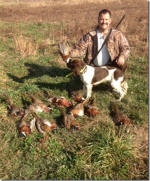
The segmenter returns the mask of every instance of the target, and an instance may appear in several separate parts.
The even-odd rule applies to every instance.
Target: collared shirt
[[[107,49],[106,44],[105,44],[95,59],[94,62],[95,65],[98,66],[106,65],[108,63],[110,56]],[[97,35],[98,45],[98,49],[99,51],[104,41],[104,35],[97,30]]]

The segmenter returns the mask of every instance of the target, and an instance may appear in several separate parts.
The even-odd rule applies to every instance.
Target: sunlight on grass
[[[1,146],[0,150],[1,154],[0,159],[0,179],[45,180],[55,179],[60,180],[64,179],[67,180],[111,180],[119,180],[148,179],[148,157],[143,158],[140,154],[142,148],[138,148],[138,154],[135,150],[137,149],[133,140],[133,136],[139,135],[138,131],[134,134],[135,127],[142,127],[148,124],[148,60],[146,56],[130,56],[128,62],[128,68],[126,76],[129,87],[128,92],[124,99],[118,105],[119,109],[131,119],[132,125],[128,127],[122,126],[119,127],[115,126],[110,115],[110,103],[116,100],[116,96],[109,85],[106,83],[93,88],[93,94],[96,98],[96,102],[100,113],[96,118],[90,118],[86,116],[75,118],[82,128],[79,130],[68,130],[63,127],[59,127],[48,135],[48,140],[44,141],[44,136],[35,131],[26,138],[19,137],[18,125],[20,122],[20,118],[13,118],[8,115],[8,104],[7,99],[9,95],[12,99],[14,104],[20,107],[27,106],[31,101],[27,95],[34,95],[48,103],[42,92],[46,91],[52,96],[63,96],[69,100],[72,101],[69,95],[70,90],[82,92],[82,83],[78,77],[64,77],[71,72],[61,60],[58,51],[57,43],[67,36],[73,45],[80,34],[87,30],[84,25],[78,29],[78,25],[76,21],[69,21],[66,17],[62,15],[61,22],[58,16],[58,21],[54,22],[30,22],[26,23],[22,22],[18,23],[12,22],[0,22],[1,26],[0,45],[0,83],[1,87],[0,92],[0,115],[1,119],[0,126],[0,142]],[[53,110],[49,113],[38,113],[39,117],[56,122],[60,121],[61,112],[57,107],[53,106]],[[36,53],[30,52],[25,49],[35,49]],[[33,47],[26,44],[32,42]],[[22,45],[25,41],[26,46]],[[93,26],[90,24],[88,28]],[[85,6],[90,8],[90,5]]]

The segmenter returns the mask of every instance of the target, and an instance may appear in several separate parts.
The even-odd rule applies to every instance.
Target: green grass
[[[19,106],[24,106],[24,103],[29,101],[25,95],[25,93],[38,95],[46,89],[51,95],[64,96],[68,99],[68,89],[77,90],[82,90],[82,84],[79,78],[65,77],[70,71],[64,66],[60,64],[58,60],[59,56],[57,52],[57,47],[50,46],[46,55],[44,57],[40,52],[35,56],[31,56],[23,58],[18,54],[15,54],[13,38],[8,36],[8,29],[10,33],[22,32],[26,36],[35,38],[38,43],[47,36],[48,38],[51,29],[58,30],[59,26],[48,24],[25,24],[1,23],[3,32],[0,43],[0,68],[1,72],[0,91],[0,115],[1,119],[0,124],[0,142],[1,146],[0,151],[0,179],[38,179],[42,180],[51,179],[80,180],[85,179],[102,180],[106,179],[110,180],[133,179],[148,178],[148,165],[138,167],[138,161],[134,149],[134,145],[132,142],[132,126],[129,131],[124,127],[118,128],[114,125],[110,116],[110,102],[115,100],[114,94],[108,84],[103,84],[94,88],[93,93],[96,97],[98,107],[100,111],[100,115],[94,120],[86,116],[77,119],[83,128],[93,121],[92,125],[79,131],[73,130],[69,131],[64,128],[59,128],[54,132],[49,135],[49,139],[44,143],[40,142],[43,137],[40,133],[35,132],[24,139],[20,139],[17,126],[20,120],[16,119],[12,120],[7,114],[7,102],[5,102],[4,95],[11,96],[15,104]],[[128,61],[129,66],[126,74],[129,86],[128,93],[119,106],[122,112],[128,115],[132,122],[133,126],[148,124],[148,59],[143,57],[130,57]],[[42,113],[38,116],[52,120],[57,121],[61,115],[59,109],[55,108],[51,113]],[[57,38],[55,43],[58,44]]]

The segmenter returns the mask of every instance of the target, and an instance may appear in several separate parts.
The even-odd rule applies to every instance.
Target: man
[[[112,20],[111,17],[111,13],[108,9],[104,9],[99,12],[98,20],[98,24],[97,29],[93,31],[88,33],[83,36],[75,47],[71,52],[71,57],[75,57],[84,56],[84,61],[88,64],[94,66],[98,66],[109,65],[118,67],[124,71],[125,71],[126,67],[126,60],[128,57],[130,52],[130,48],[127,40],[123,34],[119,31],[114,29],[113,28],[108,39],[105,44],[101,50],[97,55],[98,50],[100,49],[102,44],[104,40],[108,34],[111,28],[111,24]]]

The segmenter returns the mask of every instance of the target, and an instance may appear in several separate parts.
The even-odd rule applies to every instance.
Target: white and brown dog
[[[62,48],[61,46],[60,51],[60,53],[63,59],[66,63],[68,68],[70,68],[72,71],[74,75],[79,75],[83,83],[84,84],[83,89],[86,94],[86,98],[90,98],[92,93],[92,90],[93,86],[100,84],[104,82],[110,82],[111,85],[114,90],[115,91],[120,94],[119,102],[125,95],[126,95],[128,87],[127,83],[124,78],[124,73],[118,68],[110,66],[93,67],[78,59],[72,59],[68,57],[70,56],[63,52],[62,50],[61,52]]]

